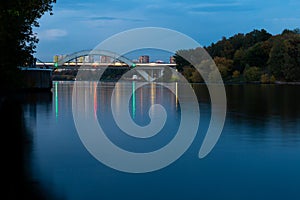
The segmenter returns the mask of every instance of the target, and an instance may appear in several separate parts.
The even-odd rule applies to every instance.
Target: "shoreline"
[[[293,82],[277,81],[273,82],[275,83],[270,83],[252,82],[223,82],[224,85],[300,85],[300,82]],[[70,82],[74,82],[77,80],[63,79],[54,79],[51,81],[56,82],[65,81]],[[116,80],[110,79],[112,80],[101,80],[98,82],[117,82],[120,80]],[[203,82],[190,82],[190,84],[206,84]],[[169,81],[171,82],[166,82],[168,83],[175,82],[177,81]],[[127,80],[130,81],[136,81],[134,80]]]
[[[275,84],[282,85],[300,85],[300,82],[288,82],[276,81]]]

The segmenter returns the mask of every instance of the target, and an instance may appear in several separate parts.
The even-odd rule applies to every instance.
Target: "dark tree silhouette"
[[[34,61],[33,53],[35,52],[36,44],[38,41],[37,35],[33,31],[33,27],[39,27],[38,19],[40,19],[48,11],[52,16],[53,3],[56,3],[56,0],[0,0],[0,47],[1,51],[0,58],[0,87],[5,88],[16,87],[19,79],[17,75],[19,65],[20,66],[30,66]]]
[[[254,30],[246,34],[239,33],[229,38],[224,37],[219,41],[204,48],[213,59],[223,77],[224,81],[231,81],[230,79],[239,75],[240,79],[235,79],[244,83],[244,79],[248,82],[255,81],[259,81],[260,75],[264,75],[264,78],[269,77],[281,81],[287,81],[291,82],[300,81],[300,29],[298,28],[292,30],[285,29],[282,34],[272,35],[263,29],[259,30]],[[187,50],[179,50],[175,55],[175,63],[176,61],[178,71],[182,72],[189,81],[192,72],[191,69],[183,71],[185,66],[189,66],[188,62],[178,55],[185,55],[186,58],[198,51],[195,49],[189,49]]]

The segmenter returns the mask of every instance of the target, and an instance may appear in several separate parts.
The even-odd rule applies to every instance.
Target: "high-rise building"
[[[84,62],[89,63],[93,63],[94,61],[94,56],[93,55],[89,55],[84,57]]]
[[[102,55],[100,58],[100,63],[111,63],[112,61],[111,57]]]
[[[54,63],[59,61],[65,58],[66,57],[68,56],[64,54],[65,55],[56,55],[53,57],[53,61]]]
[[[58,54],[57,56],[56,54],[53,58],[53,62],[56,63],[58,62],[59,58]]]
[[[150,60],[148,55],[143,55],[139,57],[139,63],[149,63],[149,59]]]
[[[84,62],[84,57],[82,56],[77,58],[77,62],[82,63]]]
[[[170,61],[169,59],[170,64],[175,64],[176,63],[175,60],[174,56],[170,56]]]
[[[94,62],[94,56],[93,55],[89,55],[88,58],[89,62],[92,63]]]

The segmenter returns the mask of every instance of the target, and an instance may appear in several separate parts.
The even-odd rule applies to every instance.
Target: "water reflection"
[[[24,93],[21,92],[10,95],[1,97],[0,112],[0,119],[2,127],[2,141],[5,142],[1,146],[1,154],[2,162],[1,167],[2,187],[3,191],[0,195],[2,199],[29,199],[36,200],[47,199],[52,200],[59,199],[54,195],[53,191],[46,187],[40,180],[36,180],[34,175],[32,162],[36,132],[39,119],[38,111],[43,110],[46,117],[51,113],[52,93],[50,92]]]
[[[96,120],[97,118],[97,111],[98,107],[97,98],[97,82],[95,82],[93,86],[94,90],[93,92],[94,94],[94,116]]]
[[[231,86],[227,86],[227,92],[228,96],[229,108],[231,112],[237,112],[245,114],[255,116],[261,119],[274,115],[278,116],[282,118],[295,118],[299,117],[300,105],[296,102],[300,102],[299,86],[291,85],[284,85],[286,86],[278,85],[243,85],[241,86],[235,85]]]
[[[112,83],[81,82],[75,84],[73,92],[75,97],[73,103],[74,108],[80,112],[77,113],[85,117],[85,119],[92,120],[96,120],[107,135],[113,142],[120,146],[135,152],[145,151],[146,153],[150,149],[156,149],[161,147],[173,138],[175,134],[167,134],[167,138],[163,133],[167,130],[177,130],[180,119],[180,113],[175,109],[176,99],[175,95],[165,87],[159,84],[151,83],[139,88],[136,87],[136,82]],[[150,123],[149,111],[151,106],[155,104],[160,104],[164,106],[167,112],[169,112],[169,116],[166,123],[166,127],[158,134],[154,137],[146,140],[133,138],[122,131],[118,126],[112,114],[111,106],[114,106],[116,116],[120,115],[123,109],[121,109],[121,101],[124,100],[124,96],[130,89],[131,97],[126,109],[129,111],[130,116],[138,125],[145,126]],[[91,112],[95,113],[93,119],[89,116]],[[115,98],[112,100],[112,94],[115,89]],[[166,131],[172,133],[177,131]]]
[[[300,96],[299,92],[300,86],[296,85],[226,85],[226,91],[228,107],[228,111],[233,114],[247,116],[261,119],[266,118],[270,116],[277,116],[281,118],[289,118],[294,119],[299,117],[300,109],[300,104],[297,103],[300,102]],[[205,85],[201,84],[193,84],[193,88],[197,94],[199,102],[209,102],[210,100],[209,94]]]
[[[54,85],[54,90],[55,98],[54,96],[55,102],[55,114],[57,120],[58,117],[58,109],[59,111],[58,104],[58,82],[55,82]]]
[[[299,143],[300,123],[300,96],[299,90],[300,86],[296,85],[226,85],[226,89],[228,108],[224,133],[229,134],[237,135],[238,140],[245,140],[251,142],[273,142],[272,145],[281,145],[285,146],[291,143]],[[208,92],[206,86],[201,84],[194,84],[193,87],[197,94],[199,102],[208,102],[210,101]]]
[[[200,130],[193,144],[183,157],[167,168],[153,173],[136,175],[117,172],[101,164],[90,155],[82,144],[77,134],[73,119],[72,103],[78,106],[83,117],[91,117],[102,126],[110,140],[120,147],[133,152],[149,152],[160,148],[169,142],[177,131],[180,120],[180,106],[177,97],[181,89],[180,84],[170,83],[176,94],[172,94],[169,90],[159,84],[151,83],[137,89],[138,82],[103,83],[89,82],[74,86],[74,82],[54,82],[53,96],[44,95],[27,97],[23,104],[25,121],[33,134],[32,162],[35,166],[34,175],[38,181],[51,188],[59,195],[73,200],[92,199],[206,199],[212,200],[217,199],[259,199],[266,196],[272,199],[299,199],[300,169],[300,107],[299,86],[251,85],[227,85],[226,90],[228,102],[228,112],[223,133],[215,148],[207,158],[199,160],[197,156],[204,132],[210,118],[210,100],[206,85],[192,84],[199,101],[201,114]],[[113,119],[111,111],[111,97],[114,89],[116,97],[112,103],[116,108],[116,113],[121,112],[121,100],[126,91],[134,92],[127,107],[133,120],[140,125],[147,125],[150,120],[148,114],[149,108],[156,103],[164,105],[168,115],[166,126],[162,132],[149,140],[143,141],[128,136],[119,129]],[[81,99],[82,103],[72,102],[73,90]]]
[[[135,89],[136,91],[135,81],[133,81],[132,84],[132,118],[135,119],[136,111],[136,98]]]

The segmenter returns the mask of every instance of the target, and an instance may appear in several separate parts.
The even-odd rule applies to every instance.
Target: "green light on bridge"
[[[133,68],[137,67],[136,66],[136,64],[134,63],[130,66]]]
[[[56,68],[58,67],[58,63],[56,61],[54,64],[55,69]]]

